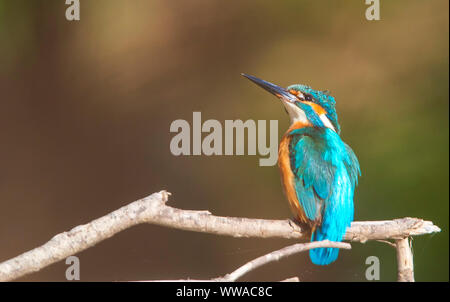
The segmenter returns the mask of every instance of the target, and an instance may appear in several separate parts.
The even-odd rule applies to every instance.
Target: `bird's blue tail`
[[[317,248],[309,251],[310,258],[313,263],[317,265],[327,265],[335,261],[338,257],[339,249],[337,248]],[[322,229],[317,229],[313,234],[310,241],[321,241],[327,239],[331,241],[342,241],[342,234],[340,237],[336,236],[327,236],[327,234],[322,232]]]
[[[338,216],[330,211],[325,211],[325,215],[321,225],[312,233],[311,241],[317,241],[328,240],[336,242],[341,242],[346,232],[347,227],[349,227],[353,218],[353,207],[343,207]],[[309,251],[311,261],[317,265],[327,265],[333,262],[337,259],[339,252],[339,248],[316,248]],[[332,215],[334,215],[333,219],[330,219]]]
[[[354,210],[353,205],[353,198],[354,184],[348,175],[346,170],[341,167],[336,173],[335,180],[336,184],[333,189],[333,193],[326,202],[323,212],[322,222],[321,225],[316,228],[311,237],[311,241],[317,241],[328,240],[336,242],[341,242],[345,234],[353,219]],[[333,262],[337,259],[339,252],[339,248],[317,248],[309,251],[311,261],[317,265],[327,265]]]

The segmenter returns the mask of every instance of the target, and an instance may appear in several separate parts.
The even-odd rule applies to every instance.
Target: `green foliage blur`
[[[201,111],[203,119],[279,120],[280,138],[289,125],[288,117],[277,100],[240,76],[243,71],[283,86],[300,83],[331,92],[336,99],[343,140],[351,146],[359,158],[362,174],[355,198],[355,220],[383,220],[409,216],[431,220],[443,230],[439,234],[413,238],[416,281],[449,281],[449,93],[449,2],[445,0],[381,1],[381,21],[366,21],[364,0],[293,1],[222,1],[216,0],[160,1],[81,0],[81,21],[67,22],[64,0],[0,0],[0,154],[2,170],[0,177],[0,262],[42,244],[56,234],[92,220],[132,201],[164,188],[173,193],[170,205],[186,209],[207,209],[218,215],[276,219],[290,218],[291,214],[281,189],[277,167],[259,167],[257,156],[173,156],[169,149],[171,121],[178,119],[192,120],[192,111]],[[82,281],[200,278],[212,278],[230,272],[247,261],[293,242],[279,239],[240,239],[185,232],[143,224],[126,231],[80,254]],[[381,259],[381,281],[396,281],[395,250],[379,241],[364,244],[354,243],[351,251],[342,251],[337,262],[327,267],[312,266],[306,253],[261,268],[242,279],[249,281],[275,281],[298,275],[301,281],[365,281],[366,257],[374,255]],[[64,281],[65,264],[61,262],[19,280],[24,281]]]

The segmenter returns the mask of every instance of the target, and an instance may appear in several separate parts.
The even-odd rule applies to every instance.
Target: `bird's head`
[[[326,92],[322,91],[317,91],[308,86],[299,84],[292,85],[286,88],[283,88],[253,76],[242,74],[242,75],[261,87],[278,97],[282,102],[286,110],[290,117],[292,123],[300,122],[310,124],[316,127],[327,127],[340,134],[340,126],[338,122],[337,114],[335,108],[335,99]]]

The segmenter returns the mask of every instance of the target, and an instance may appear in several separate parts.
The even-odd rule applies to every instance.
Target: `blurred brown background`
[[[336,98],[343,139],[356,151],[363,173],[355,198],[355,220],[380,220],[411,216],[429,219],[442,228],[442,232],[433,236],[415,237],[414,244],[416,279],[420,281],[448,281],[449,206],[448,23],[448,0],[381,1],[381,21],[367,21],[364,16],[367,7],[362,0],[298,1],[159,1],[81,0],[81,22],[68,22],[65,18],[66,6],[62,0],[0,0],[0,159],[0,261],[6,260],[45,242],[58,233],[101,216],[130,202],[162,189],[173,192],[170,205],[186,209],[207,209],[218,215],[279,219],[292,217],[282,192],[277,167],[259,167],[257,156],[174,157],[169,150],[171,121],[178,119],[192,120],[192,111],[201,111],[203,119],[279,120],[280,137],[288,126],[288,117],[273,97],[240,76],[242,71],[285,86],[295,83],[308,84],[317,89],[329,89]],[[285,240],[263,239],[237,239],[175,230],[143,224],[128,230],[79,254],[82,281],[200,278],[212,278],[229,272],[251,259],[291,243]],[[306,253],[266,266],[246,276],[243,280],[274,281],[297,275],[303,281],[365,281],[365,258],[374,254],[381,259],[381,281],[394,281],[396,277],[395,251],[384,243],[370,242],[364,245],[355,243],[352,250],[341,252],[339,261],[327,267],[312,266]],[[61,262],[19,280],[24,281],[64,281],[66,265]]]

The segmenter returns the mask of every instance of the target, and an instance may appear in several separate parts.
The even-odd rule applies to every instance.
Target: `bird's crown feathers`
[[[310,96],[311,101],[321,106],[326,112],[327,117],[333,125],[339,135],[340,132],[340,126],[338,122],[338,119],[335,107],[336,103],[334,96],[329,95],[328,91],[319,91],[313,89],[309,86],[301,84],[295,84],[288,87],[287,90],[289,91],[293,90],[302,92],[306,96]]]

